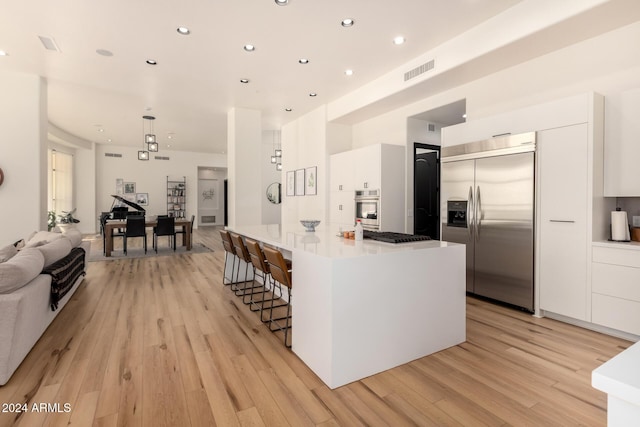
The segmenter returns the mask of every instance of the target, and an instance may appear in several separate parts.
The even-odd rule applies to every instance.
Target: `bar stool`
[[[262,295],[260,300],[250,300],[250,311],[260,311],[261,318],[262,320],[262,312],[266,303],[275,301],[281,298],[272,293],[272,298],[267,298],[267,281],[273,285],[270,273],[269,265],[259,243],[249,238],[245,238],[245,244],[249,253],[254,270],[254,283],[258,274],[262,279]],[[274,305],[275,308],[287,305],[285,304]]]
[[[250,282],[247,280],[248,268],[252,264],[251,257],[243,241],[242,237],[236,233],[230,232],[231,240],[234,246],[235,252],[239,259],[245,262],[245,276],[244,285],[242,288],[236,287],[235,294],[242,297],[242,300],[245,305],[249,304],[254,295],[261,292],[256,292],[256,288],[261,290],[262,286],[255,286],[255,281],[252,277],[250,288],[247,284]],[[249,301],[245,300],[248,295],[249,297]]]
[[[284,334],[284,343],[287,348],[292,347],[287,341],[289,328],[291,330],[291,303],[292,295],[291,291],[292,285],[291,276],[291,272],[282,254],[279,250],[265,246],[263,250],[269,266],[271,276],[278,284],[281,296],[282,294],[282,289],[280,285],[285,285],[288,295],[286,306],[288,311],[284,317],[273,318],[273,308],[273,300],[270,307],[269,324],[269,329],[272,331],[281,330]],[[278,322],[282,320],[286,321],[284,327]],[[275,285],[273,290],[275,294]]]
[[[236,282],[234,280],[234,274],[237,256],[229,232],[225,230],[220,230],[221,238],[225,252],[225,261],[223,269],[223,285],[227,286],[231,285],[233,291],[233,286]],[[226,273],[227,261],[230,254],[232,258],[231,278],[226,278]],[[239,259],[238,261],[238,271],[239,269]],[[230,280],[226,283],[225,280]]]

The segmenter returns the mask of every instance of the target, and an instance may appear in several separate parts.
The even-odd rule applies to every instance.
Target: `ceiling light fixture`
[[[402,36],[398,36],[393,39],[393,43],[396,45],[400,45],[404,43],[405,43],[406,39]]]
[[[344,71],[345,75],[350,76],[354,75],[353,74],[353,70],[349,69],[348,69]]]
[[[297,61],[301,64],[308,64],[309,62],[309,60],[305,58],[302,58]]]
[[[341,21],[341,25],[346,28],[349,27],[353,26],[355,24],[355,20],[354,20],[350,18],[346,18]]]
[[[248,44],[244,45],[243,49],[248,52],[252,52],[255,51],[255,46],[251,44]]]
[[[149,160],[149,152],[158,152],[158,144],[156,140],[156,136],[153,132],[153,121],[155,120],[155,116],[145,115],[143,117],[143,149],[140,151],[138,151],[138,160],[142,160],[144,161]],[[149,133],[145,133],[145,121],[150,121],[149,129]],[[145,143],[148,145],[145,147]]]
[[[312,92],[308,95],[311,97],[316,97],[317,95],[317,93],[313,92]]]
[[[244,84],[250,83],[249,82],[250,80],[248,79],[240,79],[240,82]]]
[[[146,59],[146,63],[150,65],[157,65],[157,61],[152,59],[148,59],[147,61]]]
[[[288,112],[292,112],[293,111],[292,108],[285,108],[285,111]]]
[[[6,51],[0,50],[0,56],[8,56],[8,53]]]
[[[186,27],[182,26],[179,26],[176,31],[180,34],[183,35],[188,35],[190,34],[190,30]]]
[[[288,5],[289,1],[290,0],[275,0],[275,3],[280,6],[284,6]]]

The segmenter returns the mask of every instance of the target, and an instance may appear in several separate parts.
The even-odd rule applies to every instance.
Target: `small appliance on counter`
[[[616,208],[616,211],[611,211],[611,240],[621,242],[630,242],[630,235],[628,219],[626,211],[622,211],[620,208]]]

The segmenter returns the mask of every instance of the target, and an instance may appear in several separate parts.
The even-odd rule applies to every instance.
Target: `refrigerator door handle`
[[[470,185],[469,189],[467,205],[466,212],[466,223],[469,237],[472,237],[473,229],[473,222],[474,214],[473,216],[474,206],[473,189]]]
[[[482,218],[482,212],[481,199],[480,186],[478,185],[476,189],[476,198],[474,222],[475,222],[475,233],[476,241],[480,239],[481,224]]]

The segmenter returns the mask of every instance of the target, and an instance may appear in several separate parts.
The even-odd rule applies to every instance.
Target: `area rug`
[[[105,261],[122,259],[145,258],[168,256],[176,256],[188,254],[211,253],[214,251],[200,243],[194,243],[191,250],[188,252],[184,246],[178,246],[175,251],[166,245],[162,246],[159,245],[157,254],[151,246],[149,246],[146,255],[142,247],[129,248],[126,256],[122,249],[117,249],[112,252],[110,257],[105,257],[102,251],[91,251],[88,261]]]

